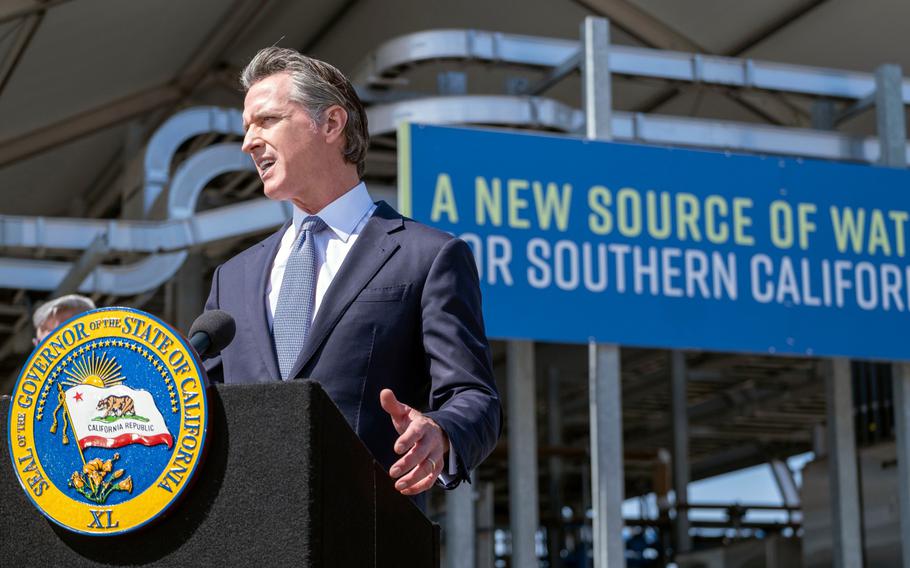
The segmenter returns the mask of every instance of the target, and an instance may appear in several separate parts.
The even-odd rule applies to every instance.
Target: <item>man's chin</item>
[[[270,180],[265,182],[264,181],[263,189],[265,197],[273,200],[280,201],[289,199],[289,196],[283,194],[280,187],[279,187]]]

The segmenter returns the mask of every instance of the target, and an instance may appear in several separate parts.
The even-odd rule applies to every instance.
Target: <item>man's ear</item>
[[[328,143],[333,143],[340,139],[344,139],[344,132],[348,117],[346,110],[339,105],[333,105],[326,110],[324,114],[324,121],[322,129]]]

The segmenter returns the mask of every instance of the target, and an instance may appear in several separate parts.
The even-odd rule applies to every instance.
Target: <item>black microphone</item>
[[[215,355],[230,344],[234,337],[236,329],[235,321],[231,315],[221,310],[209,310],[200,315],[193,323],[189,332],[190,343],[200,356]]]

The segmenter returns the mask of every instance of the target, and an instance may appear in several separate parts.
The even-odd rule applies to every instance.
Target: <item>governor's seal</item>
[[[13,467],[26,494],[45,516],[68,530],[89,535],[114,535],[134,530],[160,517],[183,493],[200,463],[206,437],[207,415],[204,370],[182,336],[152,315],[128,308],[106,308],[80,314],[64,323],[37,347],[23,367],[10,402],[9,444]]]

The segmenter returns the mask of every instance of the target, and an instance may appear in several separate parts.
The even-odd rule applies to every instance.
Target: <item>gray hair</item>
[[[33,323],[35,328],[39,329],[49,320],[57,315],[60,311],[70,311],[76,314],[95,309],[95,304],[90,298],[77,294],[70,294],[49,301],[41,305],[35,312],[33,316]]]
[[[337,68],[325,62],[304,55],[294,50],[272,46],[259,51],[242,72],[240,79],[245,91],[260,80],[272,75],[284,72],[290,75],[293,87],[290,98],[303,106],[314,121],[321,123],[328,108],[335,105],[341,106],[347,113],[347,121],[344,131],[346,143],[343,155],[347,162],[356,164],[358,176],[363,176],[369,139],[367,116],[363,105],[350,82]]]

